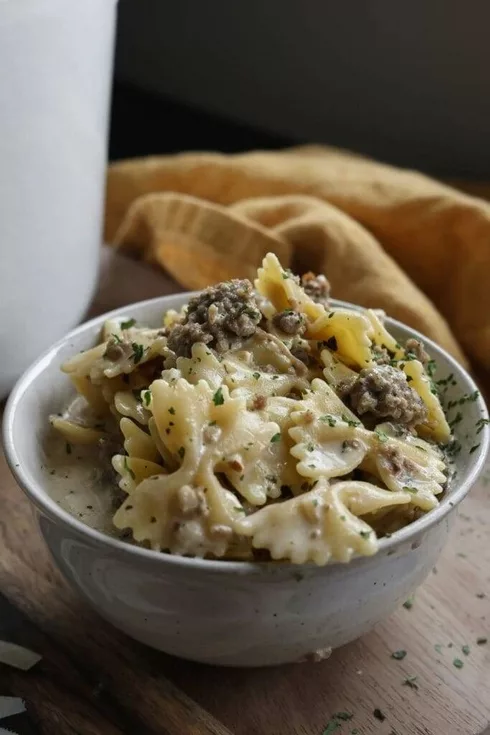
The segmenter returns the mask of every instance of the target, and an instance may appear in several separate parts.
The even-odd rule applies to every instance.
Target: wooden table
[[[27,500],[14,481],[0,455],[0,591],[15,609],[7,613],[0,595],[0,636],[30,646],[43,655],[43,660],[27,674],[0,666],[0,694],[25,697],[33,727],[28,732],[56,735],[266,735],[322,735],[335,712],[352,714],[335,732],[339,735],[351,734],[410,735],[474,735],[486,732],[490,716],[490,469],[464,503],[448,545],[437,567],[416,595],[411,608],[404,607],[367,636],[334,652],[329,661],[259,670],[234,670],[214,668],[178,660],[152,651],[122,635],[96,616],[68,587],[53,566],[38,533]],[[92,309],[93,313],[146,297],[177,290],[177,286],[159,274],[105,253],[100,290]],[[402,649],[408,652],[403,660],[392,659],[392,652]],[[488,644],[477,644],[477,638],[489,638]],[[462,669],[453,665],[456,658],[463,662]],[[411,687],[404,679],[417,676]],[[373,715],[379,709],[385,721]],[[461,647],[470,646],[468,655]]]

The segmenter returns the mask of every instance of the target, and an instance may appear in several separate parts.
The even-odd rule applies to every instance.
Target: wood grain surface
[[[108,626],[74,594],[54,568],[39,535],[27,500],[11,476],[2,455],[0,459],[0,637],[31,647],[43,655],[41,663],[28,673],[0,666],[0,695],[13,695],[25,698],[33,733],[45,735],[318,735],[334,732],[338,735],[480,735],[488,730],[490,716],[490,467],[464,503],[451,538],[436,568],[416,594],[412,606],[403,607],[367,636],[334,652],[330,659],[321,663],[252,670],[219,669],[181,661],[143,647]],[[177,289],[176,285],[141,265],[105,255],[100,290],[91,313]],[[332,718],[338,711],[353,716],[334,728]],[[390,655],[397,650],[407,651],[400,661]],[[456,658],[464,663],[461,669],[453,664]]]

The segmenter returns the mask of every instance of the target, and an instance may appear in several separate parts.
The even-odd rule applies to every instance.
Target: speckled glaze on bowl
[[[464,405],[458,435],[463,448],[457,459],[457,479],[436,509],[388,539],[381,539],[379,552],[373,557],[355,559],[350,563],[325,566],[213,561],[182,558],[135,547],[91,529],[61,509],[46,493],[41,469],[43,437],[48,430],[48,415],[61,409],[72,392],[68,378],[59,371],[61,363],[71,355],[94,344],[107,314],[80,326],[41,357],[19,380],[9,399],[4,418],[4,445],[10,468],[35,507],[42,534],[55,561],[66,578],[105,619],[139,641],[176,656],[212,664],[235,666],[264,666],[304,660],[316,652],[327,652],[362,635],[406,600],[432,569],[447,539],[456,510],[482,469],[489,443],[489,431],[486,425],[475,440],[475,423],[488,415],[482,398]],[[159,326],[164,310],[180,307],[189,297],[188,293],[155,299],[111,312],[110,316],[127,315],[149,325]],[[432,356],[438,361],[438,378],[453,372],[456,385],[449,388],[448,398],[477,390],[466,372],[438,346],[423,338]],[[420,334],[388,318],[387,327],[400,340]],[[470,455],[469,449],[480,441],[480,447]]]

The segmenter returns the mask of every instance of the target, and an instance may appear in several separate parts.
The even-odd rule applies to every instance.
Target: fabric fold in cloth
[[[185,288],[197,289],[230,277],[251,277],[266,252],[271,250],[294,272],[324,272],[331,282],[333,297],[381,309],[437,341],[464,364],[466,355],[478,366],[490,369],[490,204],[415,172],[397,169],[340,150],[311,146],[276,152],[255,152],[231,156],[203,153],[137,159],[113,164],[108,171],[105,233],[106,241],[128,249],[147,260],[159,264]]]

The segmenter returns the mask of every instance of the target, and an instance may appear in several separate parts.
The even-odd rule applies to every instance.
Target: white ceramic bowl
[[[43,436],[48,430],[48,414],[59,411],[71,394],[70,380],[58,370],[63,361],[73,354],[94,344],[107,314],[80,326],[41,357],[19,380],[8,401],[4,421],[4,441],[7,458],[14,475],[34,505],[41,532],[58,567],[67,579],[104,618],[136,639],[170,654],[203,662],[235,666],[273,665],[300,660],[316,651],[338,647],[362,635],[406,600],[432,569],[447,539],[456,507],[470,489],[483,466],[489,442],[488,426],[475,437],[477,419],[488,416],[482,398],[463,405],[464,420],[457,425],[462,450],[457,459],[457,479],[435,510],[381,542],[379,552],[373,557],[355,559],[352,563],[325,566],[195,560],[155,552],[133,546],[89,528],[63,510],[45,492],[43,470]],[[110,316],[125,314],[147,324],[157,326],[165,309],[179,307],[189,298],[186,294],[158,298],[114,311]],[[449,355],[425,338],[428,349],[439,365],[438,378],[453,372],[457,385],[450,387],[449,398],[477,390],[471,378]],[[387,326],[400,341],[420,334],[388,318]],[[479,449],[470,454],[469,449],[480,441]]]

